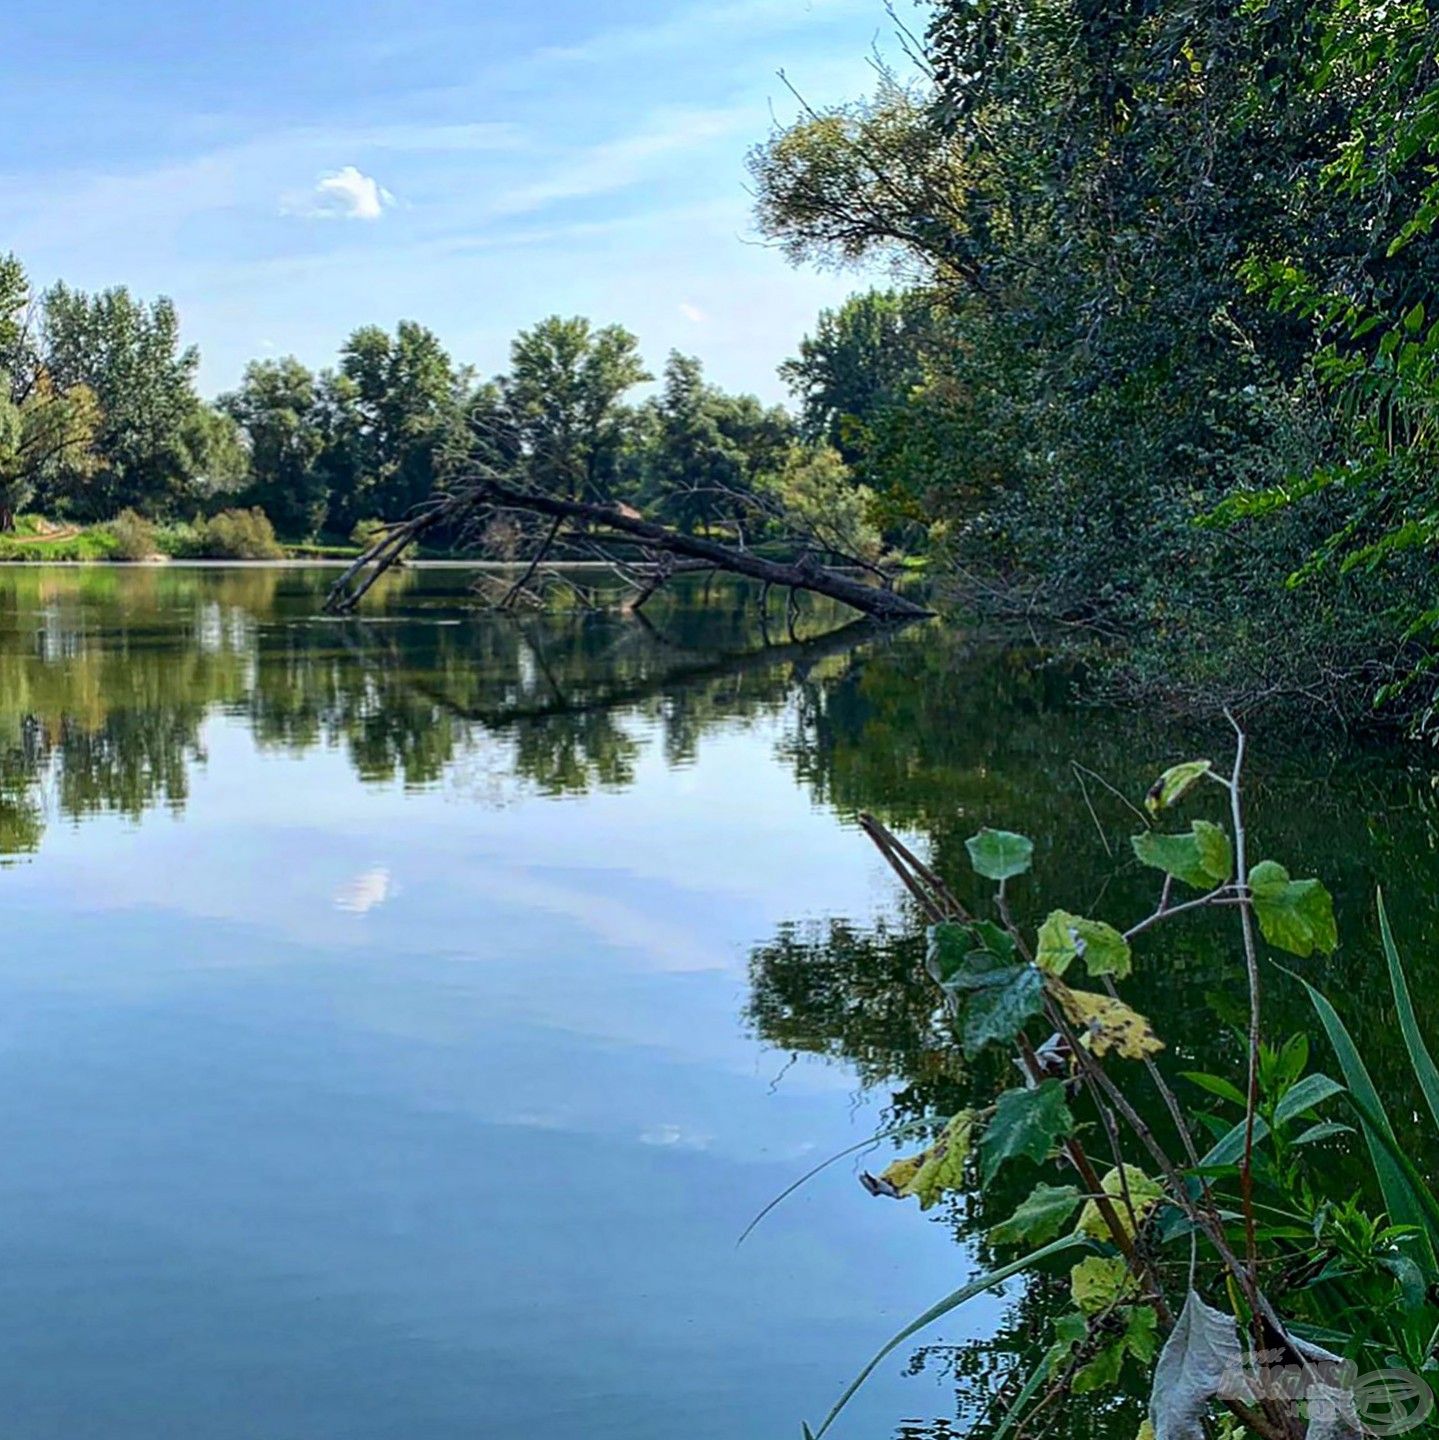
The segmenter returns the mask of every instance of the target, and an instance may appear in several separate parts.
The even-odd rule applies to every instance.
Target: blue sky
[[[481,0],[310,0],[301,6],[277,0],[55,0],[11,14],[0,59],[0,117],[11,140],[0,173],[0,247],[15,249],[41,285],[59,277],[87,289],[123,282],[142,295],[171,294],[203,356],[201,386],[210,394],[234,383],[248,358],[287,353],[324,365],[355,324],[415,318],[435,328],[458,358],[489,372],[503,367],[512,333],[552,311],[621,321],[637,332],[653,368],[673,346],[700,355],[718,382],[780,398],[775,371],[821,308],[863,283],[863,277],[795,271],[754,237],[745,190],[744,151],[796,108],[775,72],[782,67],[813,103],[849,98],[869,88],[871,47],[895,48],[882,0]]]

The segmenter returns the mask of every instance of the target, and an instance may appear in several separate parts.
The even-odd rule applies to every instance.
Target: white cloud
[[[688,301],[682,301],[678,307],[678,311],[683,318],[696,325],[705,324],[709,318],[708,314],[699,307]]]
[[[340,885],[334,893],[333,902],[335,908],[351,914],[364,915],[384,903],[393,893],[391,873],[387,867],[377,866],[356,876]]]
[[[512,216],[536,212],[558,202],[612,193],[654,178],[674,156],[689,156],[714,141],[746,133],[755,121],[751,107],[742,106],[725,109],[697,110],[671,110],[658,113],[639,131],[575,151],[547,176],[500,194],[490,208],[493,216]]]
[[[376,221],[395,204],[395,197],[373,177],[365,174],[353,165],[346,165],[337,170],[321,174],[309,194],[282,199],[282,209],[284,213],[319,219],[344,219]]]

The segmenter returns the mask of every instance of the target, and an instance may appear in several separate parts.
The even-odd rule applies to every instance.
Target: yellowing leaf
[[[1147,793],[1145,803],[1151,813],[1156,814],[1178,802],[1196,784],[1212,770],[1212,762],[1208,760],[1197,760],[1172,766],[1162,774]]]
[[[1109,974],[1122,978],[1131,972],[1131,954],[1129,945],[1121,933],[1108,924],[1057,910],[1048,916],[1039,931],[1036,964],[1048,973],[1062,976],[1074,958],[1081,958],[1090,976]]]
[[[1106,1309],[1135,1287],[1135,1281],[1123,1257],[1090,1256],[1074,1266],[1071,1272],[1071,1291],[1074,1302],[1078,1309],[1089,1316]]]
[[[1102,1057],[1112,1049],[1125,1058],[1140,1060],[1158,1053],[1164,1044],[1155,1036],[1148,1020],[1118,999],[1105,995],[1073,990],[1057,980],[1050,980],[1050,988],[1070,1022],[1094,1055]]]
[[[1125,1164],[1122,1180],[1118,1167],[1111,1169],[1101,1181],[1101,1188],[1113,1201],[1113,1207],[1127,1236],[1132,1239],[1135,1229],[1130,1216],[1131,1206],[1136,1219],[1141,1225],[1163,1196],[1162,1187],[1136,1166]],[[1110,1231],[1095,1201],[1091,1200],[1085,1204],[1076,1227],[1078,1232],[1097,1240],[1108,1241],[1112,1239]],[[1129,1204],[1125,1203],[1126,1181]]]
[[[964,1166],[970,1152],[974,1118],[972,1110],[964,1110],[952,1117],[936,1142],[919,1154],[896,1161],[884,1171],[881,1179],[891,1185],[902,1197],[917,1196],[922,1210],[931,1208],[946,1192],[961,1189],[964,1183]]]

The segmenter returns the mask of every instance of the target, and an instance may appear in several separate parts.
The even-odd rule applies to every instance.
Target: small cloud
[[[333,904],[336,909],[352,914],[363,915],[383,904],[394,892],[390,870],[383,866],[376,866],[343,883],[334,893]]]
[[[373,177],[366,175],[353,165],[346,165],[335,171],[321,173],[311,191],[302,195],[286,197],[282,202],[283,213],[317,219],[343,219],[375,221],[396,204],[394,196]]]
[[[678,309],[682,317],[694,324],[699,325],[706,324],[709,318],[707,313],[699,307],[686,301],[680,303]]]

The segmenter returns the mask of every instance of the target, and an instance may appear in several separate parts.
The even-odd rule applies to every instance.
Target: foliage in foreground
[[[1158,1440],[1251,1434],[1266,1439],[1357,1437],[1380,1409],[1395,1433],[1427,1421],[1439,1372],[1439,1204],[1395,1133],[1358,1051],[1332,1003],[1299,975],[1338,1063],[1338,1079],[1313,1068],[1304,1035],[1277,1044],[1264,1034],[1260,987],[1267,951],[1302,959],[1332,952],[1339,943],[1330,894],[1316,878],[1295,878],[1275,859],[1250,860],[1241,788],[1245,741],[1239,731],[1236,758],[1228,775],[1204,759],[1170,767],[1146,795],[1147,827],[1132,838],[1135,859],[1155,871],[1160,893],[1153,912],[1127,926],[1056,910],[1029,936],[1012,921],[1008,892],[1030,868],[1032,842],[1014,833],[983,829],[967,845],[974,871],[995,885],[992,916],[970,914],[942,880],[874,819],[865,828],[930,919],[926,969],[937,990],[936,1023],[972,1065],[992,1050],[1012,1057],[1022,1080],[984,1103],[931,1119],[929,1145],[864,1182],[871,1193],[931,1206],[948,1194],[976,1188],[1003,1194],[1019,1176],[1033,1188],[989,1236],[990,1248],[1011,1258],[937,1302],[880,1349],[812,1434],[823,1436],[873,1369],[907,1338],[1009,1277],[1067,1266],[1071,1305],[1057,1317],[1040,1363],[1002,1387],[989,1421],[995,1435],[1045,1432],[1077,1406],[1111,1407],[1142,1384],[1151,1396],[1143,1432]],[[1244,1074],[1167,1073],[1162,1040],[1119,990],[1136,965],[1163,962],[1158,938],[1174,919],[1229,916],[1249,998]],[[1423,1101],[1439,1127],[1439,1073],[1421,1037],[1381,897],[1379,923],[1398,1016]],[[1363,1135],[1373,1180],[1366,1194],[1335,1194],[1328,1156]],[[1169,816],[1217,786],[1226,818],[1173,825]],[[1154,1101],[1164,1121],[1146,1119]]]

